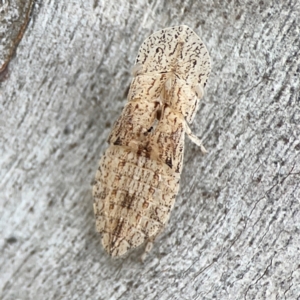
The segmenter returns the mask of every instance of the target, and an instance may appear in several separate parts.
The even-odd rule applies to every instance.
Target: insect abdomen
[[[166,167],[157,161],[147,158],[121,146],[116,146],[112,145],[107,150],[101,160],[99,168],[96,175],[96,183],[93,191],[94,197],[100,200],[95,202],[94,207],[96,218],[97,231],[103,234],[103,245],[107,252],[113,256],[119,256],[123,254],[130,248],[135,248],[150,238],[157,235],[163,228],[169,217],[170,212],[174,204],[176,195],[179,187],[179,176],[170,176]]]

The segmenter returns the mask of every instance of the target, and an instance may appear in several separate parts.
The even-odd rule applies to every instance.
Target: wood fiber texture
[[[0,84],[0,298],[4,300],[27,299],[219,299],[297,299],[300,295],[300,204],[300,97],[300,50],[299,25],[300,5],[298,0],[286,1],[91,1],[36,1],[26,30],[10,62],[6,80]],[[102,247],[100,236],[96,231],[92,203],[92,184],[100,157],[107,147],[107,137],[126,103],[126,98],[132,77],[130,73],[139,47],[147,36],[160,29],[181,24],[189,26],[201,37],[210,54],[212,65],[212,72],[191,129],[197,136],[201,137],[208,152],[204,157],[198,147],[187,139],[179,192],[168,225],[156,241],[143,265],[139,261],[143,248],[134,249],[125,259],[111,259]]]
[[[1,0],[0,5],[0,24],[1,22],[0,31],[0,74],[4,71],[13,55],[16,47],[21,39],[23,35],[29,20],[30,14],[33,4],[33,0]]]

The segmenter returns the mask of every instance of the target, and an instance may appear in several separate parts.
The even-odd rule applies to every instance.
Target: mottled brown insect
[[[112,256],[120,256],[147,241],[146,252],[150,251],[153,240],[163,229],[170,216],[178,191],[183,158],[185,132],[205,152],[200,140],[192,134],[187,124],[192,122],[198,107],[199,100],[203,95],[203,90],[210,72],[210,60],[208,52],[200,38],[188,27],[183,25],[164,29],[149,36],[140,47],[133,72],[134,78],[131,84],[127,103],[121,115],[114,126],[108,140],[109,146],[100,161],[98,170],[96,174],[93,192],[97,231],[102,234],[102,243],[107,252]]]

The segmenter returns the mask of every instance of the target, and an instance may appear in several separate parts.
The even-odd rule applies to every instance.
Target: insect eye
[[[199,99],[203,97],[204,93],[204,91],[201,85],[199,84],[195,87],[195,91],[196,95]]]
[[[135,77],[141,74],[143,70],[143,65],[139,63],[136,64],[136,66],[135,64],[131,70],[132,76]]]

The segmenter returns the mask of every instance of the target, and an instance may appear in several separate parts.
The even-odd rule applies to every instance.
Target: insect
[[[102,245],[111,256],[116,257],[124,255],[127,251],[146,242],[145,254],[151,250],[153,241],[164,228],[174,204],[178,191],[183,159],[185,134],[205,152],[202,142],[193,134],[188,126],[193,120],[198,107],[199,100],[203,95],[203,91],[210,73],[210,59],[208,51],[201,40],[189,27],[182,25],[161,30],[148,37],[140,47],[133,70],[133,77],[128,96],[128,101],[113,128],[108,140],[109,146],[100,161],[96,175],[93,189],[94,209],[97,231],[102,234]]]

